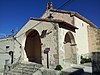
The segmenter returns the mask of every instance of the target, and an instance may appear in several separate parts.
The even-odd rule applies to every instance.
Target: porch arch
[[[64,45],[65,55],[65,59],[69,59],[73,58],[73,56],[76,52],[75,53],[75,48],[74,48],[76,44],[75,41],[75,40],[73,35],[70,31],[66,33],[64,39]]]
[[[33,29],[31,29],[26,32],[26,36],[25,49],[26,54],[29,62],[34,62],[40,64],[42,63],[41,56],[41,41],[38,31]]]

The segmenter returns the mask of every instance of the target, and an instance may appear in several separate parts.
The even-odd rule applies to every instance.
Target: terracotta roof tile
[[[57,19],[53,19],[43,18],[30,18],[30,20],[31,20],[44,21],[49,22],[60,23],[61,25],[61,22],[63,26],[63,24],[69,26],[67,27],[71,27],[75,29],[79,29],[78,28],[62,20]]]

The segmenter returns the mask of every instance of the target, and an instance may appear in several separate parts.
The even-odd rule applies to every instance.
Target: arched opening
[[[68,60],[68,59],[71,60],[72,59],[74,54],[76,53],[75,50],[76,48],[75,47],[76,43],[75,45],[75,40],[73,34],[71,32],[67,32],[64,39],[64,45],[65,55],[65,59]]]
[[[40,37],[38,31],[34,30],[30,29],[32,30],[30,30],[26,32],[26,36],[25,49],[26,54],[29,62],[34,62],[40,64],[42,63],[41,56],[41,42]]]

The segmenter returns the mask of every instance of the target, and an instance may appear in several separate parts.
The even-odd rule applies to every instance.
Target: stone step
[[[19,74],[23,75],[24,74],[30,75],[34,73],[33,71],[28,72],[30,71],[19,71],[15,70],[13,71],[12,71],[6,74],[8,75]]]
[[[7,75],[32,75],[32,72],[31,74],[27,73],[24,73],[15,72],[11,73],[7,73]]]
[[[32,67],[42,67],[42,65],[41,64],[33,63],[21,63],[17,66],[20,67],[26,67],[24,66],[29,67],[27,66]]]
[[[33,72],[39,69],[32,69],[26,68],[28,69],[23,68],[25,69],[13,69],[12,71],[20,72],[24,71],[22,72]]]
[[[40,64],[27,62],[22,62],[24,63],[20,63],[15,67],[10,69],[10,71],[8,71],[7,75],[31,75],[35,72],[41,67],[43,66]]]

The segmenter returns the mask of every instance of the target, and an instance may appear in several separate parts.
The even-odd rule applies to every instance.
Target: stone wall
[[[71,41],[74,40],[75,37],[75,32],[72,32],[72,31],[63,28],[60,28],[58,29],[58,43],[59,45],[58,45],[58,48],[59,48],[59,64],[61,64],[64,68],[68,68],[71,67],[72,62],[73,63],[73,57],[77,50],[76,46],[71,46],[71,44],[73,44],[73,42],[70,43],[70,45],[69,45],[69,50],[67,44],[65,48],[65,37],[67,33],[69,33],[70,32],[73,35],[73,40],[72,37],[70,37]],[[76,61],[78,60],[75,58]],[[70,56],[69,58],[68,56]],[[68,54],[66,55],[66,54]],[[70,40],[69,41],[70,41]],[[67,56],[67,57],[66,57]]]
[[[100,29],[91,27],[92,26],[88,26],[88,35],[89,47],[89,52],[91,52],[100,51]]]
[[[56,12],[52,12],[48,10],[42,15],[41,19],[42,18],[46,18],[51,15],[49,14],[52,14],[54,20],[55,19],[56,19],[64,21],[72,25],[73,25],[74,21],[73,23],[73,17],[69,15],[71,14],[62,13]]]
[[[28,21],[26,25],[14,36],[18,38],[16,39],[21,43],[23,48],[21,49],[23,50],[19,49],[17,49],[18,45],[17,41],[16,44],[16,46],[15,51],[18,52],[16,51],[20,50],[24,53],[22,53],[23,55],[22,56],[23,60],[26,60],[27,62],[27,56],[26,56],[24,48],[25,48],[26,34],[27,31],[31,29],[36,30],[38,31],[41,41],[41,47],[42,51],[41,52],[42,56],[41,57],[43,66],[46,67],[47,65],[47,55],[45,54],[44,53],[45,48],[50,48],[49,57],[49,62],[50,68],[52,68],[56,66],[55,64],[57,64],[57,57],[56,59],[57,55],[57,49],[58,51],[57,44],[57,31],[55,27],[57,24],[56,23],[44,22],[39,23],[41,22],[39,21],[29,20],[31,21]],[[45,37],[41,37],[41,36],[44,30],[45,31],[46,31]]]
[[[97,29],[96,37],[96,41],[97,51],[100,51],[100,29]]]
[[[73,25],[73,17],[70,16],[70,14],[62,13],[60,13],[52,12],[54,17],[54,19],[58,19],[66,22],[72,25]]]
[[[88,26],[88,40],[89,44],[88,42],[89,48],[89,52],[95,52],[97,47],[96,44],[96,37],[97,29],[90,26]]]
[[[14,40],[11,38],[3,38],[1,39],[0,40],[0,69],[4,68],[5,62],[5,60],[8,60],[7,64],[9,64],[10,66],[11,60],[11,56],[9,55],[9,51],[14,51]]]

